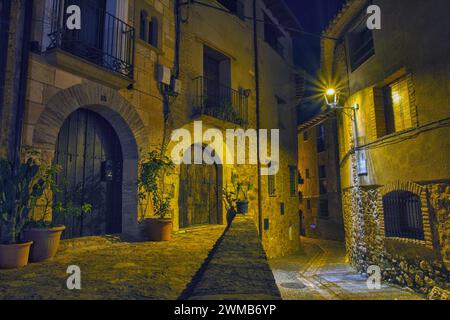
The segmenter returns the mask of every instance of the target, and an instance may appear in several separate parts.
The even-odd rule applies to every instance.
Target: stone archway
[[[144,149],[148,146],[147,132],[142,121],[133,106],[115,90],[94,83],[88,82],[68,88],[57,93],[46,103],[45,108],[41,114],[35,127],[33,139],[33,147],[50,153],[54,153],[60,129],[68,116],[80,108],[88,109],[97,113],[107,120],[117,134],[122,148],[123,158],[122,205],[122,232],[137,237],[137,224],[138,220],[137,209],[137,185],[139,150]]]

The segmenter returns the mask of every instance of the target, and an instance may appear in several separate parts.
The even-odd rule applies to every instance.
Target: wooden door
[[[204,79],[205,83],[204,83],[206,91],[206,107],[211,108],[218,107],[220,102],[220,63],[221,62],[206,54],[204,56]]]
[[[214,165],[208,165],[184,164],[181,166],[180,179],[179,219],[181,228],[192,226],[210,224],[216,224],[221,223],[220,180],[220,174],[218,166]]]
[[[83,216],[71,216],[54,214],[54,222],[66,225],[65,237],[70,238],[84,236],[111,234],[121,232],[122,202],[122,153],[119,140],[114,130],[104,118],[89,110],[80,109],[68,117],[61,128],[58,139],[55,160],[63,169],[56,179],[63,187],[63,195],[55,197],[55,201],[60,201],[66,204],[71,201],[77,206],[84,203],[92,204],[93,209],[91,213]]]

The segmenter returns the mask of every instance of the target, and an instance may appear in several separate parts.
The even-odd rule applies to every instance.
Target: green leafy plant
[[[91,213],[93,208],[91,204],[85,201],[84,200],[83,191],[83,187],[79,184],[73,188],[68,188],[67,183],[63,183],[60,194],[62,199],[54,204],[53,209],[53,213],[57,214],[61,216],[73,216],[77,218],[80,218],[87,214]]]
[[[57,182],[56,178],[58,174],[62,170],[61,166],[54,164],[49,164],[41,160],[40,168],[37,177],[38,185],[40,189],[39,196],[32,198],[33,205],[31,207],[31,218],[26,227],[41,228],[48,228],[54,226],[51,216],[54,205],[53,199],[62,192],[62,188]]]
[[[15,167],[12,163],[4,159],[0,159],[0,243],[7,244],[14,244],[19,242],[22,231],[29,218],[29,214],[36,204],[36,199],[42,196],[43,188],[43,181],[39,178],[36,182],[36,177],[39,172],[39,166],[31,157],[27,161]]]
[[[237,200],[235,201],[240,202],[238,201],[245,202],[249,202],[249,192],[254,189],[254,187],[253,183],[247,180],[241,181],[238,178],[237,174],[233,173],[231,178],[232,184],[233,184]]]
[[[138,179],[138,186],[139,190],[138,194],[140,215],[142,220],[148,210],[151,202],[154,210],[154,214],[161,219],[163,219],[170,214],[170,205],[171,197],[165,194],[163,189],[164,185],[164,177],[167,171],[173,168],[174,165],[170,158],[165,155],[164,152],[158,151],[152,151],[142,157],[139,163],[139,167],[140,175]]]

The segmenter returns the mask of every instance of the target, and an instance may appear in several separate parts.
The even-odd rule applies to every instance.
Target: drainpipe
[[[257,166],[258,174],[257,172],[258,182],[258,224],[259,236],[262,240],[263,229],[262,224],[262,192],[261,169],[260,146],[260,132],[259,134],[260,126],[260,94],[259,75],[260,77],[259,68],[258,36],[257,31],[257,0],[253,0],[253,25],[254,59],[255,80],[256,102],[256,118],[257,140]]]
[[[23,122],[24,116],[28,73],[30,40],[32,20],[33,0],[24,0],[20,2],[25,6],[22,23],[23,23],[23,27],[21,37],[21,55],[19,64],[20,72],[18,83],[18,93],[17,105],[14,106],[16,110],[14,134],[14,141],[10,141],[10,156],[16,170],[19,167],[22,138]]]

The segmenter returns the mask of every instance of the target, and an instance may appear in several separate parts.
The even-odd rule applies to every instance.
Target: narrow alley
[[[355,272],[345,261],[345,248],[343,243],[331,241],[307,238],[301,238],[302,248],[297,254],[286,257],[271,260],[270,264],[283,299],[288,300],[421,300],[425,298],[409,289],[405,289],[389,284],[383,283],[380,290],[368,290],[365,277]]]

